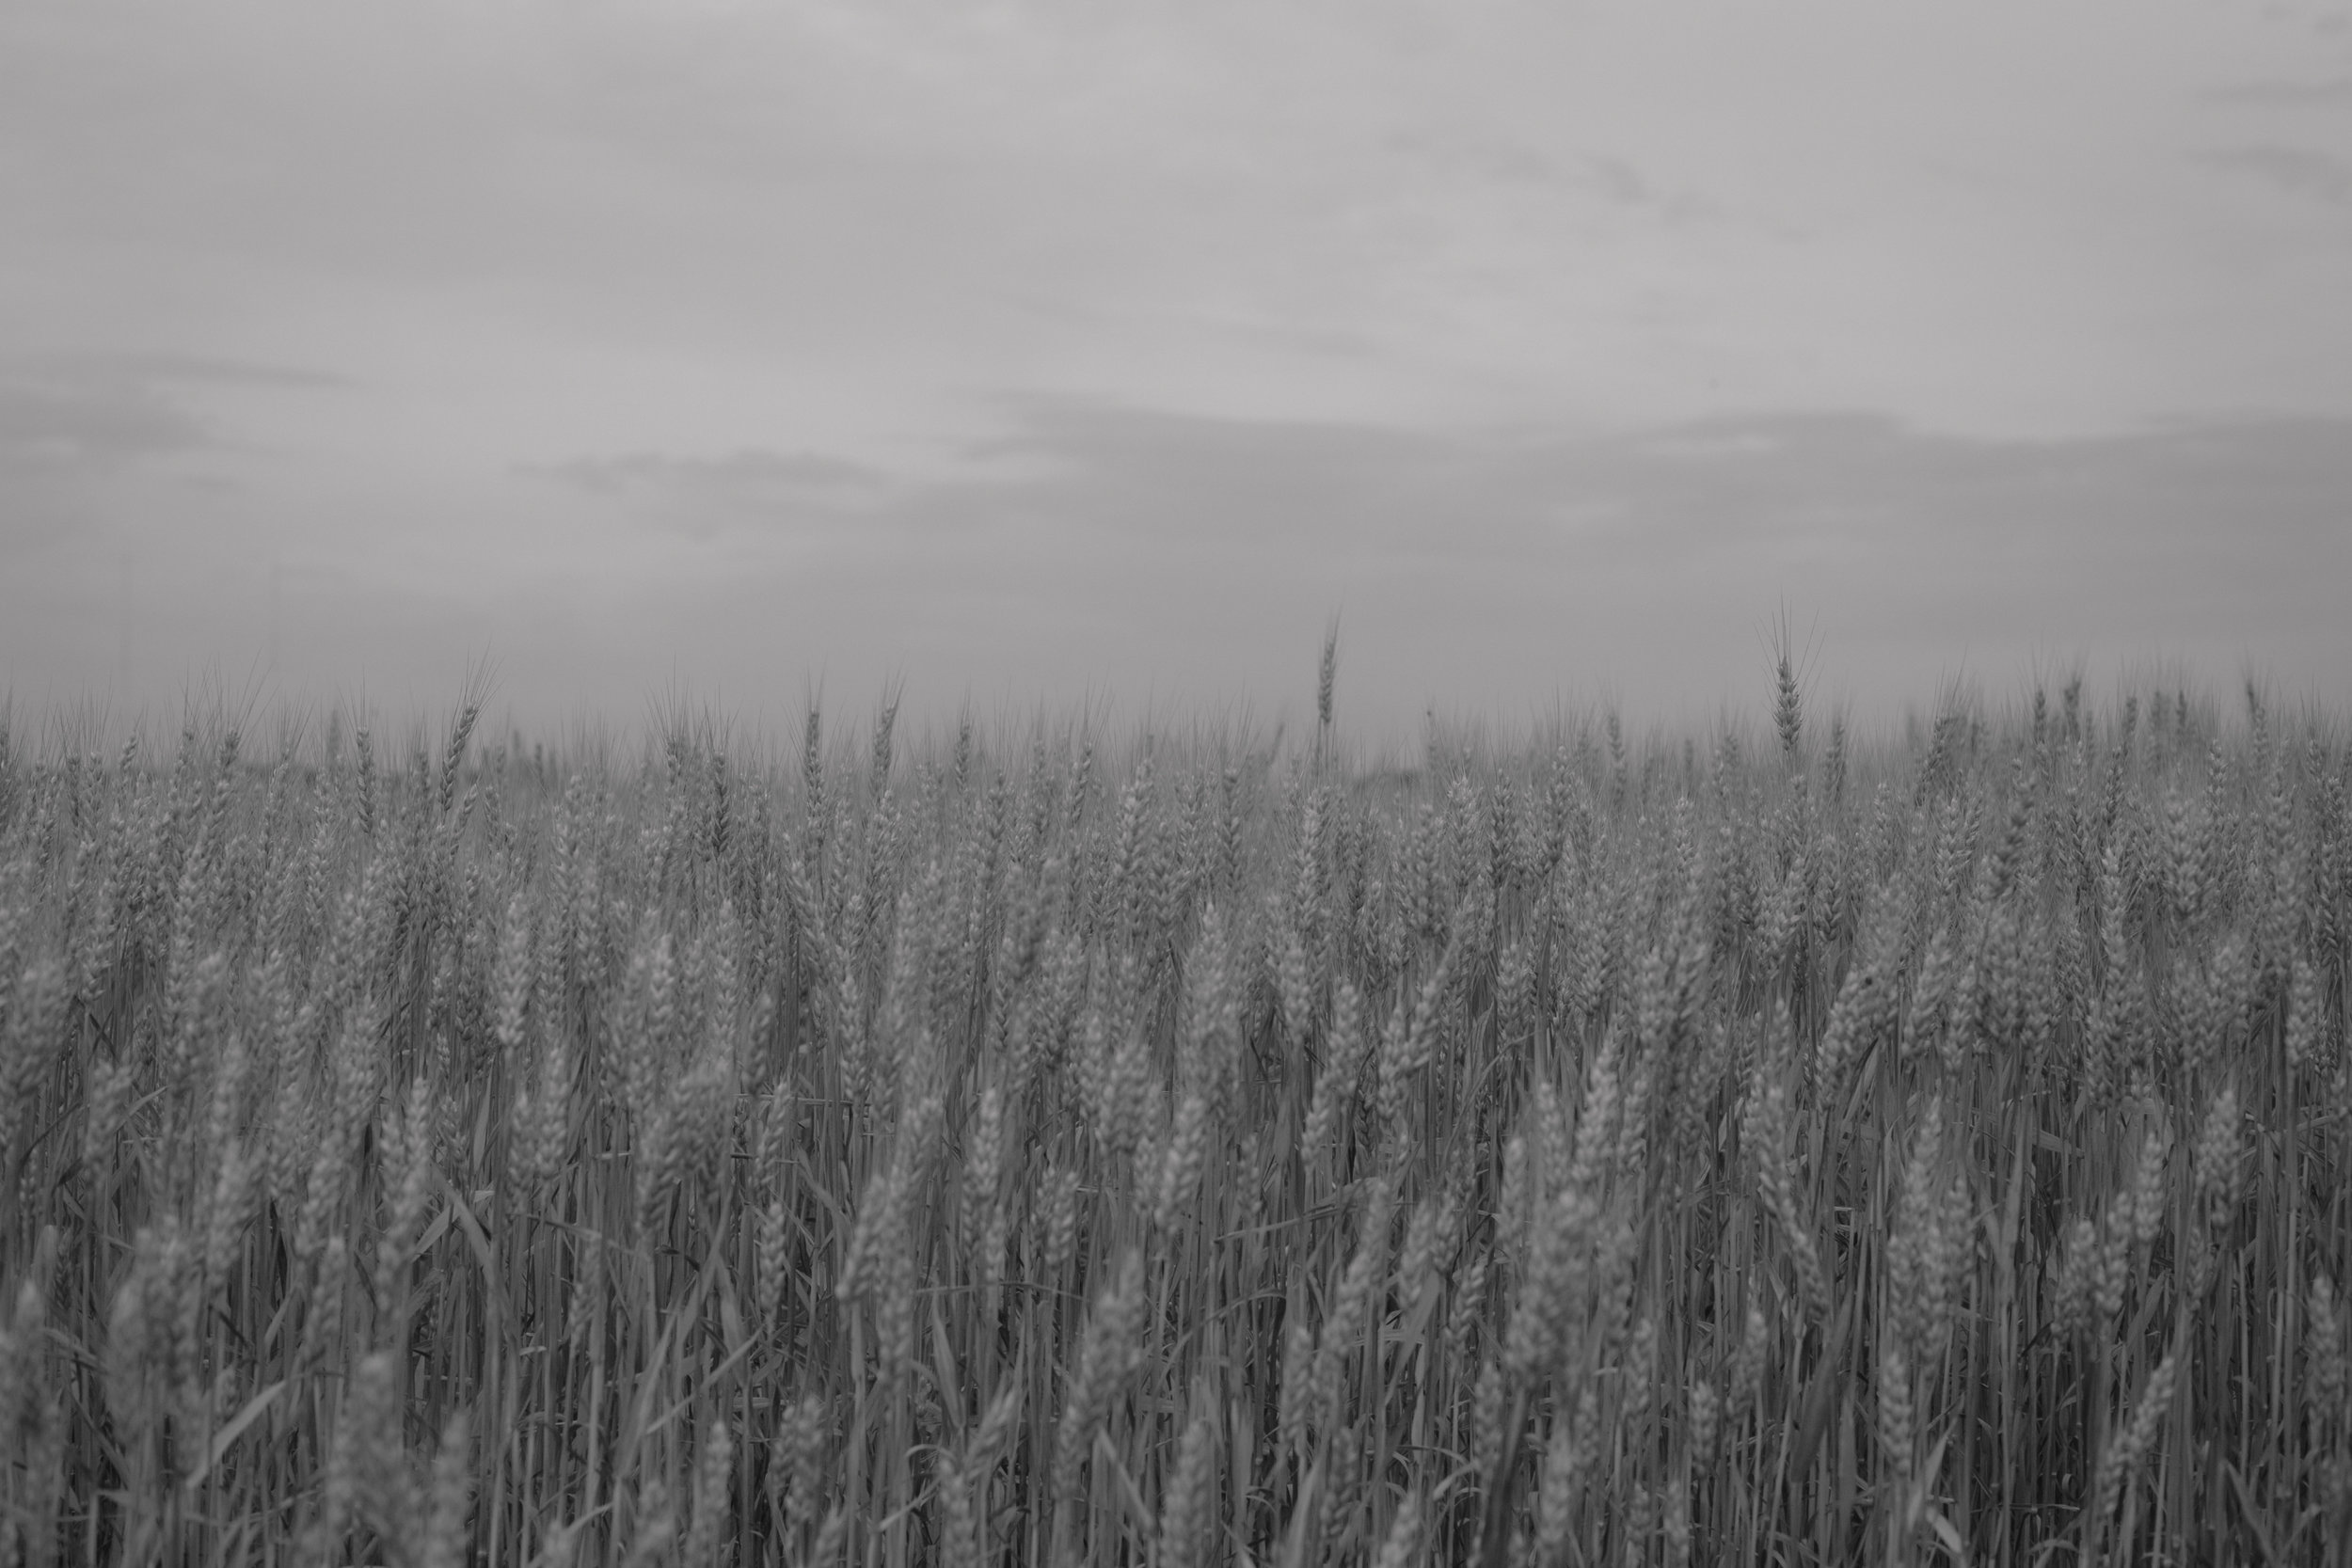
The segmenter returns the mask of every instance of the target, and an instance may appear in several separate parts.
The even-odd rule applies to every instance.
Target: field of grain
[[[1788,673],[1749,730],[1642,740],[1607,714],[1507,748],[1434,736],[1412,770],[1350,764],[1327,673],[1311,735],[1109,733],[1078,721],[895,747],[889,715],[810,715],[803,755],[776,766],[685,721],[643,753],[544,752],[457,721],[397,743],[333,717],[257,738],[217,722],[96,756],[34,726],[0,750],[0,1563],[1096,1564],[2326,1561],[2350,1535],[2344,1007],[2352,873],[2346,750],[2328,724],[2166,692],[2096,709],[2069,689],[2000,714],[1973,704],[1865,745],[1811,720]]]

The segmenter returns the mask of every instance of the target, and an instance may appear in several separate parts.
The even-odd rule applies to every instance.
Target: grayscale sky
[[[1996,701],[2080,668],[2097,689],[2146,669],[2340,703],[2352,664],[2352,37],[2345,6],[2137,0],[1573,4],[1573,0],[408,0],[389,6],[18,2],[0,9],[0,683],[19,705],[172,713],[191,689],[440,709],[485,659],[505,707],[541,721],[686,695],[758,723],[792,722],[812,686],[860,709],[895,675],[914,710],[1015,714],[1108,698],[1120,710],[1305,713],[1323,626],[1342,615],[1343,710],[1366,735],[1409,731],[1426,707],[1505,721],[1612,699],[1666,724],[1763,710],[1769,628],[1788,617],[1820,700],[1885,713],[1966,680]]]

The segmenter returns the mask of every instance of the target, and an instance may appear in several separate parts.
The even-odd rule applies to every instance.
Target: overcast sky
[[[1788,612],[1820,699],[1884,712],[1966,679],[1996,700],[2078,667],[2099,687],[2148,667],[2340,700],[2352,667],[2352,37],[2344,7],[2135,0],[1577,4],[1501,0],[509,0],[87,5],[0,5],[0,680],[21,709],[89,700],[172,716],[191,685],[437,710],[485,658],[525,721],[592,711],[628,721],[680,692],[762,724],[793,721],[812,684],[859,710],[895,675],[916,711],[1024,712],[1109,696],[1120,709],[1307,712],[1323,626],[1343,616],[1342,708],[1366,734],[1409,727],[1427,706],[1504,720],[1610,699],[1668,724],[1764,707],[1768,629]]]

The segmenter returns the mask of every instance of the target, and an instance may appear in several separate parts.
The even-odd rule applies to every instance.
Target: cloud
[[[140,379],[84,367],[69,374],[0,365],[0,559],[22,570],[21,559],[107,514],[106,492],[153,463],[212,445],[212,435],[181,403]]]
[[[2249,146],[2207,152],[2201,160],[2214,166],[2257,179],[2276,188],[2338,207],[2352,207],[2352,160],[2308,149],[2280,146]]]
[[[1762,668],[1757,628],[1783,597],[1820,626],[1828,691],[1884,714],[1963,669],[2018,678],[2058,657],[2172,657],[2207,682],[2230,682],[2249,659],[2289,683],[2324,680],[2352,658],[2337,599],[2352,573],[2352,420],[2247,418],[2057,442],[1957,438],[1857,412],[1736,417],[1609,433],[1399,429],[1361,423],[1216,420],[1073,398],[1024,406],[1016,433],[979,456],[1012,459],[993,477],[919,483],[901,477],[855,503],[813,494],[777,540],[823,538],[822,547],[739,554],[723,578],[651,591],[617,620],[656,650],[725,638],[725,669],[823,669],[850,688],[895,671],[939,702],[971,689],[1056,704],[1087,690],[1176,704],[1297,690],[1311,666],[1313,636],[1335,607],[1347,615],[1356,721],[1407,728],[1425,701],[1521,715],[1559,693],[1604,689],[1667,721]],[[675,491],[674,518],[732,503]]]
[[[341,390],[356,386],[350,377],[313,369],[209,356],[170,353],[152,353],[86,359],[90,365],[148,382],[181,383],[198,386],[246,387],[296,390]]]
[[[2136,551],[2291,562],[2296,551],[2344,544],[2344,496],[2352,494],[2352,420],[2269,417],[2189,421],[2125,435],[2053,440],[1979,438],[1924,431],[1884,414],[1831,411],[1729,416],[1603,433],[1411,429],[1337,420],[1268,420],[1166,412],[1095,399],[1007,399],[1011,432],[966,446],[960,477],[919,477],[821,454],[751,450],[710,460],[645,454],[575,460],[539,471],[595,496],[662,508],[674,527],[707,533],[759,515],[804,522],[856,520],[866,540],[955,539],[990,550],[1011,535],[1081,577],[1232,549],[1279,574],[1476,561],[1539,572],[1603,556],[1629,569],[1681,573],[1700,581],[1721,562],[1810,559],[1862,585],[1866,560],[1915,575],[1935,571],[1956,611],[1970,582],[1996,589],[2016,559],[2076,567]],[[2189,578],[2166,592],[2202,589]]]
[[[2168,11],[2122,31],[2094,15],[1993,5],[1900,24],[1859,3],[1782,19],[1733,8],[1698,34],[1657,8],[1171,5],[446,6],[393,14],[244,0],[197,18],[174,7],[0,8],[0,338],[208,350],[222,367],[321,355],[372,394],[299,419],[346,450],[508,443],[503,456],[775,442],[835,449],[946,423],[964,388],[999,385],[1230,412],[1459,420],[1576,407],[1628,420],[1738,403],[1879,407],[1969,429],[2090,429],[2208,398],[2342,407],[2344,324],[2324,265],[2274,269],[2264,289],[2244,289],[2245,203],[2175,150],[2203,87],[2315,71],[2303,43],[2247,21]],[[778,435],[745,425],[789,404]]]
[[[2220,104],[2284,108],[2314,107],[2352,109],[2352,76],[2327,78],[2273,78],[2244,81],[2215,89],[2206,95],[2207,102]]]
[[[0,661],[72,682],[96,670],[249,645],[278,538],[287,553],[283,667],[315,682],[386,681],[431,663],[419,626],[454,627],[433,647],[496,646],[521,710],[627,709],[652,670],[713,691],[798,694],[807,674],[851,692],[903,673],[916,705],[977,697],[1057,705],[1091,693],[1180,708],[1310,690],[1315,639],[1335,608],[1350,628],[1343,703],[1353,725],[1407,735],[1427,702],[1506,718],[1604,693],[1663,722],[1709,721],[1716,703],[1763,699],[1760,627],[1782,600],[1819,633],[1824,697],[1883,715],[1963,668],[1998,680],[2073,657],[2169,657],[2207,683],[2229,683],[2249,660],[2289,685],[2335,679],[2352,659],[2339,585],[2352,578],[2352,420],[2248,416],[2061,441],[1962,438],[1871,413],[1744,414],[1610,430],[1216,418],[1070,396],[1004,403],[1007,434],[928,465],[756,444],[713,454],[628,449],[528,469],[529,484],[374,499],[381,530],[322,531],[313,493],[260,486],[212,501],[182,497],[170,422],[121,444],[118,476],[78,491],[116,531],[84,530],[33,571],[0,572]],[[445,549],[479,565],[442,580],[406,565]],[[463,517],[428,546],[406,517]],[[156,518],[134,552],[124,517]],[[276,527],[267,549],[238,552],[241,538]]]
[[[778,522],[867,506],[889,488],[890,478],[877,468],[844,458],[816,452],[744,449],[715,458],[683,457],[652,452],[586,457],[523,468],[525,473],[638,507],[656,527],[706,540],[729,529],[765,521]]]
[[[1484,186],[1502,200],[1521,201],[1533,195],[1556,201],[1563,198],[1601,211],[1647,216],[1674,225],[1724,217],[1718,204],[1690,189],[1672,186],[1634,159],[1616,152],[1549,148],[1527,139],[1457,133],[1422,124],[1388,135],[1383,144],[1390,154],[1456,195]]]
[[[739,495],[858,491],[881,483],[881,472],[865,465],[817,453],[744,450],[715,459],[685,458],[650,453],[575,460],[548,467],[546,473],[603,494],[667,489]]]
[[[1777,578],[1809,578],[1958,625],[2035,603],[2058,626],[2090,606],[2118,627],[2160,604],[2211,614],[2220,576],[2296,587],[2308,562],[2347,555],[2343,497],[2352,493],[2352,421],[2315,420],[2212,421],[2125,436],[2055,441],[1974,439],[1923,432],[1883,416],[1830,412],[1706,420],[1607,435],[1412,431],[1349,423],[1226,420],[1072,400],[1027,404],[1019,432],[974,454],[1019,459],[1000,476],[886,488],[864,476],[845,486],[743,478],[798,471],[775,457],[703,466],[662,460],[627,470],[659,475],[679,508],[739,506],[748,496],[792,495],[813,517],[856,510],[863,536],[885,555],[909,537],[948,544],[935,558],[944,583],[972,583],[972,567],[1001,558],[1074,595],[1123,581],[1231,580],[1237,567],[1273,585],[1399,573],[1671,583],[1698,602],[1740,603]],[[2271,625],[2242,603],[2227,610],[2250,637]]]
[[[162,532],[182,533],[205,501],[263,484],[288,462],[284,433],[268,425],[317,392],[340,390],[353,384],[328,372],[259,359],[167,352],[79,353],[0,356],[0,551],[16,558],[75,531],[99,531],[118,538],[122,548],[151,549]]]
[[[162,352],[136,354],[83,354],[0,359],[0,465],[53,472],[114,470],[128,464],[231,444],[217,424],[201,410],[208,398],[247,390],[335,391],[354,385],[345,378],[316,370],[234,358]]]
[[[0,469],[51,471],[104,468],[159,454],[181,451],[204,444],[208,438],[201,425],[183,409],[148,385],[129,378],[83,376],[66,381],[10,375],[0,379]]]

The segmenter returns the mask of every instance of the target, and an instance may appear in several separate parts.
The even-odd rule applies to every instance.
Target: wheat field
[[[1410,770],[1349,761],[1327,651],[1311,735],[1115,732],[1076,720],[898,746],[891,715],[809,714],[799,757],[729,756],[722,725],[677,721],[641,755],[482,736],[475,706],[399,744],[335,716],[259,742],[209,720],[165,748],[0,737],[0,1563],[1102,1564],[2330,1561],[2352,1537],[2344,1009],[2352,908],[2352,769],[2330,723],[2153,691],[2100,709],[2074,688],[1863,739],[1813,721],[1787,666],[1751,729],[1641,739],[1610,712],[1510,745],[1437,734]]]

